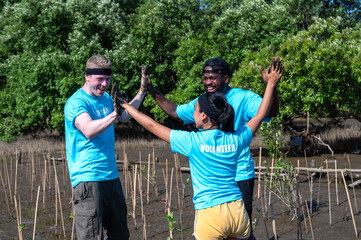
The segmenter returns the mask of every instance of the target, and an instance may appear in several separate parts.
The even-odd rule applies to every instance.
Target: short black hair
[[[231,73],[229,65],[224,59],[220,58],[210,58],[212,59],[208,59],[203,65],[203,74],[204,72],[205,67],[209,66],[212,67],[212,72],[217,73],[219,73],[225,75],[231,76]]]

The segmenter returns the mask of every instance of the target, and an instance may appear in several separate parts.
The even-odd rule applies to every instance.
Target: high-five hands
[[[261,71],[263,81],[266,83],[270,82],[271,83],[277,84],[281,78],[284,72],[284,68],[282,64],[282,58],[276,57],[277,58],[272,57],[271,61],[268,67],[265,72],[262,66],[259,66]]]
[[[120,105],[128,101],[128,98],[125,92],[121,93],[120,92],[118,87],[116,83],[114,83],[112,87],[111,94],[111,96],[113,99],[114,108],[118,116],[119,116],[122,114],[123,110],[122,106]]]

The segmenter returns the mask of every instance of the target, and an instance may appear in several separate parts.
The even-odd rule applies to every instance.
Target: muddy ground
[[[0,194],[0,239],[19,239],[18,225],[17,220],[23,225],[21,232],[23,239],[33,239],[33,234],[38,185],[40,187],[35,234],[36,239],[72,239],[72,208],[71,199],[72,195],[65,162],[61,160],[64,151],[49,151],[47,152],[23,152],[21,161],[18,165],[18,174],[16,178],[16,156],[5,153],[1,156],[0,167],[3,182]],[[147,191],[147,160],[149,155],[152,163],[153,159],[153,146],[147,147],[117,148],[119,173],[122,184],[127,197],[128,215],[128,226],[130,231],[131,239],[142,239],[144,235],[148,239],[167,239],[170,234],[168,224],[166,202],[167,195],[163,172],[166,177],[166,159],[168,159],[168,190],[172,179],[172,192],[167,194],[170,201],[170,212],[173,212],[173,239],[192,239],[194,212],[194,207],[192,201],[192,186],[189,172],[184,172],[180,175],[176,174],[175,157],[168,146],[154,149],[156,177],[150,187],[149,197],[150,203],[146,203]],[[318,239],[356,239],[354,226],[343,181],[339,173],[336,187],[335,174],[330,174],[330,193],[331,203],[329,200],[327,178],[325,174],[314,176],[312,202],[310,200],[310,185],[307,180],[307,172],[300,172],[300,193],[303,201],[310,208],[312,203],[313,212],[310,217],[312,225],[312,231],[307,213],[301,210],[301,217],[302,239],[309,239]],[[285,204],[280,201],[276,196],[272,194],[271,201],[273,208],[278,239],[297,239],[300,234],[296,220],[291,222],[291,216]],[[254,233],[257,239],[274,239],[272,228],[271,207],[267,205],[266,220],[261,214],[261,200],[257,195],[258,179],[255,183],[253,213],[253,220],[257,222]],[[125,151],[129,162],[128,172],[134,187],[132,170],[137,164],[137,173],[141,168],[142,178],[142,195],[144,220],[142,213],[140,194],[137,181],[135,220],[133,217],[132,186],[125,186],[125,181],[123,160]],[[333,170],[335,165],[334,158],[339,169],[348,168],[348,162],[345,154],[338,154],[333,157],[327,154],[307,157],[308,166],[320,167],[322,163],[325,169],[325,160],[328,159],[328,167]],[[361,231],[361,188],[359,187],[354,190],[348,189],[358,235]],[[61,210],[58,203],[55,208],[55,182],[53,165],[49,165],[49,157],[54,157],[61,196]],[[361,155],[351,153],[349,157],[352,169],[361,169]],[[296,166],[299,162],[300,167],[305,166],[307,162],[303,156],[293,156],[288,159]],[[9,196],[15,194],[15,180],[17,187],[16,192],[19,218],[18,220],[14,202]],[[187,159],[180,155],[179,160],[181,167],[189,167]],[[261,192],[266,193],[267,199],[262,199],[268,203],[269,192],[264,190],[264,181],[261,180]],[[251,151],[258,166],[259,151],[255,149]],[[43,183],[46,161],[45,199],[43,204],[44,194]],[[266,156],[262,156],[262,160],[272,163]],[[347,184],[352,182],[347,177]],[[158,194],[154,193],[156,185]],[[64,230],[62,222],[62,215],[64,220]],[[184,186],[184,199],[182,187]]]

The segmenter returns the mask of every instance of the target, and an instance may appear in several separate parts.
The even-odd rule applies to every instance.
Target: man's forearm
[[[138,109],[144,99],[146,92],[141,90],[139,90],[139,91],[135,97],[132,100],[129,104],[135,108],[136,109]],[[120,115],[117,119],[122,122],[127,122],[132,116],[126,111],[124,111],[121,116]]]
[[[279,100],[277,87],[275,87],[273,91],[271,102],[270,110],[269,111],[267,117],[276,117],[278,115],[279,111]]]

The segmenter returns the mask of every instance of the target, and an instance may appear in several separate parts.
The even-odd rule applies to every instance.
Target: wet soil
[[[17,220],[23,225],[21,232],[24,239],[32,239],[33,235],[38,186],[40,186],[35,233],[35,239],[72,239],[72,206],[71,202],[72,194],[66,164],[62,159],[62,152],[38,153],[34,152],[23,154],[18,165],[18,174],[16,178],[16,156],[4,154],[0,163],[0,170],[2,179],[0,193],[0,239],[19,239],[18,225]],[[125,149],[121,148],[117,149],[119,174],[127,200],[128,214],[128,225],[132,239],[167,239],[170,235],[168,213],[173,213],[172,232],[173,239],[192,239],[194,214],[194,207],[192,201],[193,191],[189,172],[185,171],[181,173],[176,171],[175,156],[168,147],[154,148],[155,176],[152,172],[153,146],[143,148],[135,147]],[[275,195],[271,194],[271,205],[269,205],[269,192],[264,189],[265,185],[262,177],[260,182],[261,192],[267,199],[258,198],[258,180],[255,181],[253,212],[252,220],[256,221],[254,233],[257,239],[275,239],[271,211],[273,207],[275,223],[278,239],[302,239],[317,239],[356,239],[354,226],[347,196],[342,178],[339,174],[336,181],[334,172],[330,174],[330,203],[329,198],[327,177],[324,173],[313,176],[312,189],[312,200],[310,196],[310,184],[306,172],[300,172],[300,190],[301,200],[304,205],[304,212],[301,208],[301,220],[299,228],[297,220],[291,221],[292,216],[283,202]],[[324,166],[327,158],[330,172],[334,169],[336,159],[338,169],[348,168],[347,156],[343,154],[332,156],[326,154],[306,158],[308,166],[312,164],[316,167]],[[358,235],[361,231],[361,187],[356,187],[355,191],[348,189]],[[137,173],[141,172],[142,194],[142,200],[140,196],[138,179],[137,184],[135,209],[133,214],[133,195],[135,166],[137,166]],[[54,157],[61,198],[61,210],[58,197],[55,202],[55,178],[53,165],[47,156]],[[353,154],[349,156],[352,169],[361,169],[361,155]],[[293,165],[302,167],[306,165],[306,159],[302,156],[294,156],[289,158]],[[151,175],[156,177],[149,185],[149,203],[147,203],[147,194],[148,156],[151,162]],[[189,167],[187,159],[179,154],[180,167]],[[266,203],[266,218],[262,214],[261,199]],[[256,165],[258,165],[259,151],[252,151]],[[123,163],[125,151],[128,161],[128,167],[126,172]],[[13,196],[16,192],[19,220],[17,215]],[[265,159],[271,165],[271,161],[267,156],[262,156],[262,163]],[[312,212],[309,217],[306,212],[306,205]],[[46,168],[45,190],[43,178]],[[165,179],[168,175],[168,185],[165,184]],[[347,178],[347,184],[351,183],[351,179]],[[167,210],[170,201],[170,211]],[[15,179],[17,188],[15,193]],[[62,215],[64,223],[63,230]],[[128,178],[125,178],[125,171]]]

